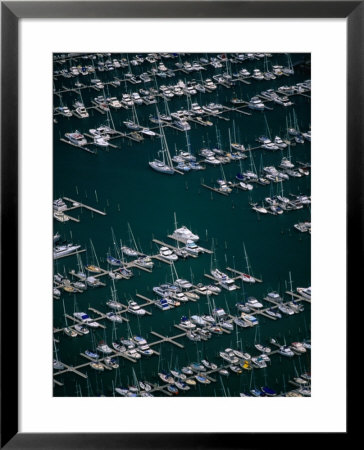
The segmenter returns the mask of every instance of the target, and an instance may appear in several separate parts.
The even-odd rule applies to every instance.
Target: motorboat
[[[182,227],[175,229],[172,235],[173,239],[174,239],[187,243],[189,240],[194,242],[199,240],[199,236],[191,232],[186,226],[182,226]]]
[[[276,302],[281,302],[283,300],[281,296],[280,296],[278,292],[272,291],[273,292],[269,292],[267,295],[268,298]]]
[[[85,350],[85,355],[93,359],[98,359],[100,357],[98,353],[88,350]]]
[[[301,342],[293,342],[290,346],[293,351],[294,352],[299,354],[306,353],[307,350],[306,349]]]
[[[258,98],[260,97],[254,96],[256,97],[252,97],[250,101],[248,102],[248,106],[250,109],[257,110],[261,111],[265,109],[265,107],[261,99]]]
[[[242,312],[241,315],[241,319],[247,322],[250,326],[254,326],[259,324],[259,323],[258,319],[254,316],[253,315]]]
[[[249,326],[249,324],[245,321],[237,317],[236,316],[233,320],[234,323],[238,326],[242,328],[245,328]]]
[[[146,314],[146,310],[142,308],[134,301],[130,300],[128,303],[128,307],[127,311],[132,314],[140,316],[142,316]]]
[[[192,283],[187,280],[183,279],[176,279],[174,284],[182,289],[188,289],[192,287]]]
[[[186,316],[183,316],[179,325],[180,326],[183,328],[190,330],[196,328],[196,324],[192,323]]]
[[[72,117],[72,113],[67,106],[60,106],[55,108],[55,111],[65,117]]]
[[[155,301],[154,304],[156,306],[163,311],[171,309],[171,305],[169,303],[167,299],[163,298],[160,299]]]
[[[53,250],[53,255],[54,259],[58,259],[59,258],[67,255],[76,251],[82,246],[79,245],[67,244],[65,245],[55,246]]]
[[[160,247],[159,252],[160,257],[169,261],[173,262],[178,260],[178,256],[169,248],[164,246],[162,247]]]
[[[279,306],[278,304],[278,309],[283,313],[289,315],[293,315],[294,313],[294,311],[288,306],[284,304],[280,304]]]
[[[284,356],[291,357],[295,356],[294,355],[294,353],[288,346],[284,345],[279,348],[279,353]]]
[[[113,322],[116,322],[121,323],[123,320],[121,316],[116,313],[112,312],[107,312],[105,316],[106,316],[107,319]]]
[[[135,265],[146,268],[151,269],[153,268],[154,264],[154,263],[151,258],[152,257],[146,256],[142,257],[140,257],[135,260],[134,263]]]
[[[97,350],[105,354],[109,354],[113,352],[113,351],[106,343],[102,342],[100,342],[96,349]]]
[[[84,324],[90,327],[95,328],[99,327],[100,325],[96,322],[87,314],[83,312],[74,312],[73,314],[75,318],[82,322]]]
[[[296,288],[297,292],[303,297],[307,299],[311,300],[311,287],[305,288],[300,287]]]
[[[105,365],[111,368],[115,369],[119,368],[119,365],[116,359],[111,357],[105,357],[103,361]]]
[[[250,307],[260,309],[258,308],[263,308],[263,304],[259,302],[256,298],[252,297],[248,297],[246,304]]]

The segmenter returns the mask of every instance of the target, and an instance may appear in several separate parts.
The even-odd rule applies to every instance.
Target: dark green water
[[[294,231],[293,224],[310,219],[310,211],[306,208],[277,216],[267,215],[259,216],[250,209],[249,201],[259,202],[277,190],[277,186],[255,186],[251,194],[235,190],[228,198],[201,187],[201,180],[211,186],[221,175],[221,168],[208,167],[205,171],[169,176],[152,171],[147,163],[156,156],[160,145],[158,139],[146,139],[140,144],[121,139],[114,141],[121,149],[99,150],[95,156],[59,141],[60,136],[77,129],[83,133],[105,122],[105,117],[94,110],[87,119],[57,117],[58,123],[54,125],[54,197],[67,196],[106,212],[106,217],[79,209],[69,214],[80,219],[80,223],[55,221],[53,230],[61,233],[62,239],[82,245],[88,252],[82,254],[83,263],[91,262],[90,239],[93,243],[101,266],[106,268],[106,253],[113,247],[111,226],[118,240],[128,243],[128,221],[138,244],[146,254],[157,254],[158,250],[153,238],[173,243],[166,238],[174,229],[174,212],[179,226],[184,225],[200,236],[199,245],[211,249],[213,239],[218,268],[234,267],[238,270],[246,270],[243,248],[245,242],[253,274],[264,281],[233,292],[224,291],[213,299],[216,305],[235,314],[235,303],[250,294],[260,299],[271,290],[285,292],[291,271],[293,286],[310,286],[310,235]],[[244,350],[256,355],[256,329],[240,329],[228,335],[214,336],[206,342],[194,343],[185,338],[179,340],[184,350],[166,343],[154,349],[161,352],[161,357],[142,358],[136,365],[120,358],[120,370],[97,372],[88,367],[80,369],[88,375],[88,383],[81,377],[69,373],[56,378],[65,384],[54,388],[54,396],[75,396],[81,387],[82,395],[112,395],[112,384],[126,386],[133,383],[132,368],[140,380],[158,381],[157,370],[179,367],[204,358],[220,364],[218,353],[228,347],[237,348],[236,341],[241,341]],[[217,145],[216,129],[220,131],[222,147],[227,150],[229,146],[229,128],[233,133],[233,120],[238,142],[255,147],[255,138],[266,133],[266,117],[272,136],[285,137],[287,116],[294,110],[275,105],[273,110],[247,116],[237,113],[225,114],[231,121],[212,119],[214,126],[204,127],[191,123],[189,134],[192,151],[197,154],[202,147]],[[200,385],[181,395],[206,396],[238,395],[251,387],[267,385],[279,392],[289,389],[288,379],[310,369],[309,355],[289,359],[274,354],[271,366],[238,375],[233,374],[207,386]],[[139,319],[129,315],[131,331],[152,342],[156,339],[148,332],[152,330],[170,336],[180,333],[173,325],[179,323],[181,316],[197,313],[208,313],[206,299],[202,297],[197,303],[189,302],[169,311],[148,307],[153,314]],[[267,343],[270,336],[289,343],[310,337],[310,306],[305,302],[305,312],[275,321],[259,316],[259,343]],[[228,105],[231,98],[237,96],[246,100],[266,89],[293,84],[310,78],[310,74],[296,71],[295,75],[270,81],[252,81],[251,85],[239,84],[231,89],[219,86],[215,93],[195,95],[191,100],[203,106],[211,101]],[[92,307],[107,313],[106,301],[110,299],[111,279],[103,277],[108,287],[89,290],[82,294],[73,295],[63,292],[60,301],[54,300],[54,328],[65,327],[62,298],[68,315]],[[171,279],[170,266],[157,261],[152,273],[134,270],[134,278],[115,282],[119,300],[124,304],[137,293],[153,298],[152,287]],[[61,361],[74,366],[87,362],[79,353],[92,347],[91,334],[74,339],[58,332],[58,356]],[[211,255],[203,254],[196,259],[178,260],[176,266],[179,276],[198,282],[209,284],[203,273],[210,273]],[[308,131],[310,124],[310,100],[302,96],[293,96],[294,108],[301,131]],[[310,195],[310,176],[287,180],[283,184],[285,195],[302,193]],[[262,155],[264,166],[277,165],[288,150],[269,152],[259,149],[252,152],[257,169]],[[170,150],[186,148],[185,133],[166,128],[166,136]],[[291,147],[292,162],[310,160],[310,143]],[[56,260],[55,272],[66,272],[77,267],[76,256]],[[131,111],[123,110],[111,113],[117,130],[126,131],[122,121],[132,117]],[[139,123],[149,125],[148,116],[155,113],[155,106],[137,106]],[[104,339],[112,345],[112,322],[104,321],[108,329],[94,332],[96,341]],[[136,91],[141,85],[122,85],[118,88],[109,87],[110,95],[120,98],[122,93]],[[199,79],[199,74],[188,75],[182,74],[166,80],[156,78],[159,84],[175,84],[178,79]],[[240,170],[238,162],[223,166],[226,178],[231,181]],[[233,65],[232,70],[259,68],[263,71],[263,60]],[[188,105],[184,95],[169,102],[171,112]],[[97,73],[97,77],[105,81],[128,71],[120,69],[116,71]],[[89,106],[92,98],[103,94],[85,88],[82,93],[85,105]],[[60,77],[55,83],[56,90],[73,85],[76,80]],[[62,97],[63,103],[71,108],[78,95],[74,93],[64,93]],[[127,324],[116,324],[117,337],[128,335]],[[286,55],[272,55],[272,63],[287,64]],[[204,79],[225,70],[211,68],[201,73]],[[137,74],[150,68],[148,63],[132,69]],[[80,81],[89,85],[90,76],[80,76]],[[292,55],[293,62],[301,60],[303,55]],[[163,60],[168,68],[177,60]],[[250,161],[242,161],[243,169],[249,169]],[[55,95],[55,106],[59,106],[59,99]],[[185,56],[192,62],[193,56]]]

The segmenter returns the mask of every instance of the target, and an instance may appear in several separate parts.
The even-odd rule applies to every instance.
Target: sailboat
[[[133,247],[121,246],[121,249],[122,253],[128,256],[135,257],[139,256],[140,252],[139,251],[131,228],[130,223],[126,224],[128,225],[129,241],[132,246],[133,244]]]
[[[243,244],[245,258],[247,267],[247,272],[249,273],[242,273],[241,277],[244,282],[251,283],[255,283],[256,281],[254,277],[250,275],[250,269],[249,262],[245,246],[245,244]]]
[[[99,268],[99,264],[95,250],[92,240],[90,239],[91,250],[93,255],[94,261],[96,264],[97,265],[93,264],[85,266],[85,269],[90,272],[95,273],[101,273],[102,271],[100,267]]]
[[[55,359],[53,361],[53,369],[60,370],[64,369],[65,368],[64,364],[60,361],[59,362],[57,351],[55,340],[54,341],[54,345]]]
[[[123,121],[124,125],[128,128],[135,131],[139,130],[142,128],[139,123],[137,115],[134,104],[133,102],[132,109],[133,120],[129,120]]]
[[[66,326],[65,327],[63,330],[66,335],[71,337],[75,337],[77,336],[77,332],[72,328],[68,326],[68,325],[65,308],[64,299],[62,299],[64,313],[65,323]]]
[[[282,68],[282,72],[287,75],[293,75],[294,73],[294,69],[291,58],[289,54],[287,54],[288,66]]]
[[[219,184],[218,190],[223,193],[227,193],[228,194],[232,192],[232,189],[228,186],[225,175],[222,165],[220,165],[222,176],[222,178],[217,180],[218,186]]]
[[[161,173],[174,175],[175,171],[172,162],[163,128],[162,128],[160,124],[160,132],[161,136],[162,148],[157,154],[162,154],[162,160],[155,159],[149,162],[149,166],[154,170]],[[158,115],[159,118],[159,112]]]

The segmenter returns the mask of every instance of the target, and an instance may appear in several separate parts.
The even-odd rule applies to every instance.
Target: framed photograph
[[[354,242],[361,245],[362,228],[361,209],[361,153],[362,131],[362,66],[363,6],[361,2],[269,2],[117,1],[113,2],[2,2],[2,46],[1,281],[1,445],[5,448],[156,448],[216,447],[257,446],[282,433],[293,442],[299,432],[304,440],[312,433],[338,433],[339,438],[348,437],[347,386],[347,290],[362,268],[346,257]]]

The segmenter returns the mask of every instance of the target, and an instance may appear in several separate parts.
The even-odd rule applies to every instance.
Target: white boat
[[[63,245],[54,247],[53,251],[53,255],[54,259],[57,259],[61,257],[74,252],[80,248],[82,246],[78,245],[68,244],[67,245]]]
[[[254,326],[259,324],[259,323],[258,319],[254,316],[253,315],[242,312],[241,315],[241,319],[242,319],[247,322],[250,326]]]
[[[176,285],[182,289],[188,289],[192,287],[192,283],[187,280],[183,279],[176,279],[174,283]]]
[[[56,108],[55,107],[56,112],[57,112],[62,115],[66,117],[71,117],[72,115],[72,113],[67,106],[60,106]]]
[[[178,256],[171,250],[167,247],[163,246],[164,247],[160,247],[160,256],[168,261],[174,261],[178,260]]]
[[[122,106],[121,102],[115,97],[107,97],[106,100],[108,105],[115,109],[120,109]]]
[[[303,344],[300,342],[293,342],[290,347],[295,352],[300,353],[298,354],[305,353],[307,351]]]
[[[83,146],[87,144],[87,141],[83,134],[76,130],[75,132],[71,133],[65,133],[65,137],[73,144],[77,146]]]
[[[183,328],[188,329],[186,330],[191,330],[196,328],[196,324],[192,323],[186,316],[183,316],[179,325],[180,326]]]
[[[262,104],[262,100],[255,96],[256,97],[252,97],[250,101],[248,102],[248,106],[250,109],[262,111],[265,107],[263,103]]]
[[[113,350],[105,343],[101,342],[97,347],[96,350],[97,350],[105,354],[109,354],[113,352]]]
[[[128,312],[132,314],[142,316],[146,314],[146,310],[145,310],[138,305],[135,301],[129,301],[128,304]]]
[[[294,352],[287,346],[281,346],[279,349],[279,353],[284,356],[291,357],[295,356],[294,355]]]
[[[75,317],[80,321],[86,325],[90,327],[95,328],[99,327],[100,325],[96,322],[87,314],[83,312],[76,312],[72,314],[75,316],[73,317]]]
[[[299,294],[303,297],[307,299],[311,300],[311,287],[305,288],[299,287],[296,289]]]
[[[263,304],[259,302],[258,301],[257,299],[253,297],[249,297],[247,300],[246,304],[250,307],[260,309],[258,308],[263,308]]]
[[[199,236],[191,232],[186,226],[181,226],[183,227],[178,228],[173,232],[172,237],[177,240],[187,243],[189,240],[194,242],[199,240]]]

